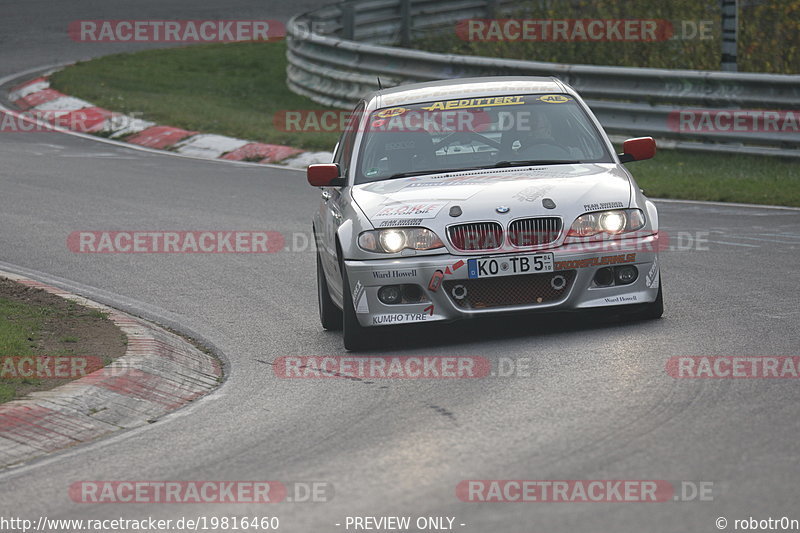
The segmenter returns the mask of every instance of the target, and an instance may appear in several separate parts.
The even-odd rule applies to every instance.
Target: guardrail
[[[742,110],[782,110],[800,118],[800,75],[787,75],[576,65],[433,53],[386,45],[411,42],[415,38],[437,31],[454,31],[456,21],[468,18],[489,18],[510,13],[515,7],[515,0],[356,0],[329,6],[292,18],[287,25],[288,52],[287,83],[291,90],[321,104],[350,109],[361,96],[378,89],[378,75],[384,87],[432,80],[479,76],[555,76],[576,89],[584,98],[610,135],[650,135],[669,140],[681,148],[719,152],[731,152],[800,157],[800,124],[786,131],[688,131],[675,127],[680,112],[694,113]]]

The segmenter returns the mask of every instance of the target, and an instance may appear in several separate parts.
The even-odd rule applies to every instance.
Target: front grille
[[[447,228],[448,237],[452,245],[457,249],[463,251],[473,251],[492,250],[500,248],[503,243],[503,230],[501,224],[494,222],[478,222],[451,226]]]
[[[513,246],[522,247],[539,246],[549,244],[556,241],[561,233],[562,225],[561,219],[557,217],[539,217],[515,220],[510,224],[508,234],[509,240]]]
[[[545,273],[495,277],[480,279],[448,280],[443,283],[445,291],[457,307],[464,309],[478,309],[541,304],[561,300],[569,292],[576,275],[574,270]],[[462,298],[457,298],[453,295],[454,289],[457,294],[463,294]],[[564,280],[558,279],[553,282],[555,276],[563,276]],[[558,282],[564,282],[562,288]],[[465,288],[466,294],[462,293]]]

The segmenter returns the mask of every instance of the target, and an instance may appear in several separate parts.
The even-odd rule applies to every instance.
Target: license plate
[[[480,278],[549,272],[554,271],[554,262],[552,253],[520,255],[468,259],[468,278]]]

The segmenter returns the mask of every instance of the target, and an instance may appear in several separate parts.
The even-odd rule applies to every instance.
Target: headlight
[[[396,253],[407,248],[417,250],[429,250],[444,247],[443,243],[434,232],[425,228],[393,228],[389,229],[367,231],[360,234],[358,240],[359,247],[366,251],[382,253]]]
[[[395,230],[390,230],[386,231],[382,231],[379,236],[379,241],[382,249],[390,253],[395,253],[405,248],[406,244],[406,236],[404,232]]]
[[[640,230],[645,224],[645,220],[643,212],[638,209],[629,209],[627,210],[613,210],[600,212],[588,213],[582,215],[577,218],[572,225],[568,234],[569,237],[588,237],[603,233],[613,235]]]
[[[606,232],[612,234],[617,234],[622,232],[625,228],[627,220],[624,212],[618,211],[609,211],[600,215],[599,220],[600,227]]]

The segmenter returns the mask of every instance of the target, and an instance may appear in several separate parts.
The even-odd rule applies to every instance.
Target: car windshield
[[[614,162],[599,133],[583,109],[573,97],[565,94],[534,94],[437,101],[376,110],[369,115],[360,149],[355,179],[356,184],[430,173],[522,165],[597,162]]]

